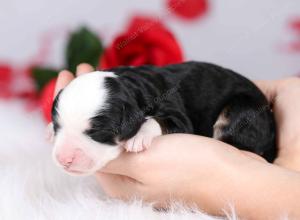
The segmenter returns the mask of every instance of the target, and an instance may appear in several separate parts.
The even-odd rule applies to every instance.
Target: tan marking
[[[214,139],[216,139],[220,140],[222,137],[222,129],[229,124],[229,121],[227,117],[226,118],[226,114],[228,110],[226,107],[221,113],[216,121],[216,122],[213,127],[214,131],[213,136]]]

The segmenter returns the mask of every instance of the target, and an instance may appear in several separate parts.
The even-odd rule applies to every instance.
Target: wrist
[[[257,210],[260,209],[258,200],[260,199],[260,192],[264,191],[266,186],[271,185],[274,179],[269,178],[267,174],[272,172],[269,170],[276,166],[274,166],[266,162],[249,157],[240,152],[233,149],[233,151],[220,157],[220,162],[216,168],[216,172],[211,174],[211,175],[203,185],[202,183],[203,188],[198,188],[199,191],[195,194],[200,195],[197,199],[197,204],[205,211],[217,215],[224,215],[225,210],[230,212],[232,207],[235,209],[237,214],[244,218],[249,218],[259,219],[261,218],[257,218]],[[265,198],[260,201],[261,203],[268,202],[269,198]],[[203,183],[203,179],[199,181]],[[262,213],[263,209],[261,209]]]
[[[248,158],[236,158],[238,161],[226,161],[224,169],[224,175],[215,186],[208,186],[206,197],[201,199],[199,205],[201,207],[203,200],[208,201],[204,210],[217,215],[224,215],[224,210],[231,211],[232,206],[239,217],[247,219],[278,219],[284,215],[295,216],[298,212],[298,206],[296,202],[299,195],[293,195],[299,193],[300,176],[298,173],[267,163]]]
[[[274,162],[274,164],[275,164],[288,169],[300,172],[300,141],[293,141],[289,143],[291,144],[286,144],[285,146],[279,147],[279,152],[278,156]]]
[[[267,164],[266,162],[254,159],[243,153],[235,148],[228,146],[228,149],[224,148],[225,151],[217,151],[215,155],[217,159],[213,170],[208,177],[199,176],[199,180],[195,182],[194,190],[195,189],[199,190],[193,194],[197,196],[196,202],[200,208],[209,213],[217,215],[224,215],[224,210],[229,210],[231,205],[235,205],[234,206],[240,202],[240,198],[237,198],[237,195],[242,194],[248,191],[251,186],[251,181],[245,181],[248,172],[253,170],[257,170],[261,169],[262,164]]]

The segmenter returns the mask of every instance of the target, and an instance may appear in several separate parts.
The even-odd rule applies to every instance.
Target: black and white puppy
[[[275,134],[275,124],[273,114],[265,97],[259,89],[250,81],[244,77],[230,70],[212,64],[197,62],[187,62],[180,64],[171,65],[160,68],[148,65],[139,67],[120,67],[108,70],[89,73],[78,77],[59,93],[54,102],[52,112],[54,135],[54,145],[53,156],[58,165],[70,174],[85,175],[92,174],[103,167],[106,163],[115,158],[122,152],[123,148],[131,152],[139,152],[149,147],[153,138],[162,134],[179,133],[187,133],[211,137],[228,143],[238,148],[256,153],[271,161],[276,157]]]

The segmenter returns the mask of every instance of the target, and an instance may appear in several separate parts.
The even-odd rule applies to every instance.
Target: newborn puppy
[[[58,165],[70,174],[83,175],[92,174],[103,167],[108,162],[118,156],[124,148],[131,152],[138,152],[148,148],[154,137],[164,134],[177,133],[186,133],[212,137],[232,145],[240,149],[250,151],[260,155],[269,161],[273,161],[276,155],[275,138],[275,124],[272,112],[264,95],[252,82],[230,70],[212,64],[196,62],[188,62],[180,64],[171,65],[160,68],[152,66],[130,67],[120,67],[104,71],[89,73],[78,77],[58,94],[53,105],[52,114],[54,133],[54,145],[53,156]]]

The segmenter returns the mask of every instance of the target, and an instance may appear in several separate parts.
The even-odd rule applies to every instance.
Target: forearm
[[[213,189],[209,189],[205,192],[200,192],[201,194],[206,193],[208,203],[206,208],[211,212],[218,214],[223,214],[219,212],[224,208],[228,210],[230,205],[233,205],[238,215],[243,218],[250,219],[273,219],[279,219],[285,215],[289,216],[292,219],[300,219],[300,205],[299,201],[300,195],[300,174],[274,165],[258,161],[251,160],[245,157],[235,161],[227,161],[227,166],[224,167],[226,175],[226,182],[222,181],[222,185]],[[203,205],[203,200],[199,201],[200,205]]]

